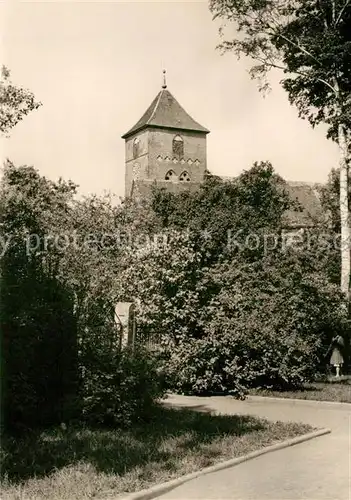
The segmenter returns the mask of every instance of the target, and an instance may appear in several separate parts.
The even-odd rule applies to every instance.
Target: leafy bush
[[[98,424],[108,424],[126,426],[130,425],[134,421],[147,419],[156,401],[164,395],[164,388],[156,360],[151,354],[141,348],[137,348],[133,351],[129,348],[120,351],[99,353],[95,356],[91,356],[84,372],[83,393],[83,416],[88,422]]]
[[[200,306],[198,284],[201,280],[202,273],[200,260],[201,254],[197,249],[193,238],[186,232],[172,230],[164,234],[167,238],[163,241],[135,251],[129,258],[129,264],[119,277],[119,294],[129,301],[135,302],[137,307],[138,329],[141,334],[147,334],[151,332],[161,332],[161,341],[164,346],[171,346],[178,343],[182,338],[187,338],[195,332],[198,325],[198,310]]]
[[[164,369],[167,375],[167,380],[173,390],[189,394],[202,395],[214,393],[229,393],[239,398],[244,397],[247,382],[242,380],[241,371],[235,351],[235,347],[231,339],[220,336],[206,337],[199,339],[191,338],[176,347],[170,354],[164,366]]]
[[[255,387],[294,388],[311,379],[323,358],[331,336],[344,329],[344,311],[340,306],[342,299],[339,289],[319,273],[303,274],[297,264],[283,257],[277,262],[259,262],[247,265],[230,263],[210,270],[213,286],[221,282],[222,287],[219,293],[213,297],[202,318],[203,336],[186,340],[170,354],[169,371],[176,389],[198,393],[224,391],[230,391],[241,397],[244,388]]]
[[[1,366],[3,421],[3,428],[48,425],[79,418],[83,410],[85,417],[95,421],[110,420],[125,422],[138,417],[133,411],[144,415],[159,390],[157,377],[153,378],[154,370],[152,362],[142,354],[126,359],[124,354],[120,356],[114,342],[115,331],[111,327],[111,310],[116,302],[124,299],[116,296],[116,285],[124,259],[121,244],[101,239],[103,236],[116,234],[122,227],[150,225],[144,207],[114,207],[109,197],[91,197],[77,201],[76,186],[70,182],[52,182],[44,178],[32,167],[17,167],[9,162],[5,165],[3,180],[0,191],[1,233],[8,246],[1,262],[1,309],[0,314],[2,362]],[[62,246],[56,242],[58,236],[65,236],[68,243]]]
[[[240,325],[234,321],[221,322],[217,324],[218,330],[212,334],[208,334],[202,339],[192,339],[181,346],[170,358],[169,369],[173,375],[174,387],[178,390],[198,394],[218,392],[230,393],[238,397],[243,396],[249,387],[259,387],[290,388],[300,386],[304,381],[309,380],[316,362],[316,355],[315,351],[309,342],[303,340],[297,336],[287,339],[284,331],[278,332],[266,325],[259,326],[258,322],[242,321]]]
[[[9,162],[5,167],[0,193],[0,205],[1,211],[0,228],[2,236],[8,245],[1,260],[1,307],[0,316],[2,361],[1,366],[3,421],[3,429],[13,429],[25,426],[50,425],[73,417],[76,412],[75,404],[78,382],[77,375],[76,320],[74,316],[74,298],[71,290],[56,279],[56,255],[45,255],[40,244],[30,252],[27,246],[30,236],[42,241],[54,216],[64,224],[68,203],[75,191],[74,185],[62,182],[55,184],[42,177],[31,167],[15,167]]]
[[[197,193],[185,193],[178,195],[160,192],[154,195],[153,207],[166,231],[173,236],[166,245],[150,247],[139,253],[135,253],[121,275],[123,294],[138,304],[138,327],[143,333],[156,332],[163,350],[166,379],[173,389],[196,393],[230,391],[241,397],[245,388],[256,386],[281,388],[299,386],[309,379],[326,364],[325,353],[333,335],[344,330],[343,298],[337,285],[333,284],[330,270],[338,266],[333,245],[325,237],[332,237],[327,228],[316,226],[312,232],[305,232],[301,242],[290,249],[282,235],[284,213],[289,209],[299,210],[298,203],[289,199],[283,181],[275,174],[271,164],[258,164],[232,182],[224,182],[210,176]],[[259,243],[251,245],[250,235]],[[273,249],[269,238],[275,241]]]

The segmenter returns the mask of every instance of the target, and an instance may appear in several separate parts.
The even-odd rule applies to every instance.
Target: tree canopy
[[[224,51],[233,51],[238,55],[249,56],[256,61],[249,72],[253,78],[262,78],[263,88],[267,86],[267,72],[274,68],[283,70],[282,86],[288,93],[290,101],[296,105],[302,117],[307,117],[313,125],[322,122],[329,124],[329,134],[337,139],[337,125],[341,122],[350,129],[351,121],[351,102],[350,98],[351,82],[351,3],[347,0],[233,0],[229,2],[222,0],[211,0],[210,6],[215,18],[234,22],[239,34],[233,38],[226,39],[227,32],[223,29],[221,33],[223,38],[220,48]]]
[[[234,37],[223,28],[221,30],[223,40],[219,47],[225,52],[232,51],[239,56],[248,56],[255,61],[250,71],[251,77],[261,79],[261,89],[268,88],[267,73],[274,68],[282,71],[281,85],[287,91],[290,102],[296,106],[301,117],[308,119],[312,126],[321,123],[328,125],[328,136],[339,143],[339,193],[341,248],[341,275],[340,282],[343,293],[350,299],[350,277],[351,271],[349,203],[348,196],[348,168],[350,151],[351,125],[351,0],[230,0],[210,0],[210,8],[215,17],[234,25],[236,31]]]
[[[6,135],[13,128],[27,115],[32,111],[40,107],[41,103],[36,100],[33,93],[26,89],[17,86],[12,83],[10,76],[10,71],[4,66],[2,65],[0,81],[0,133]]]

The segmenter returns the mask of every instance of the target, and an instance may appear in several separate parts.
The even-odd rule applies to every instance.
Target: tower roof
[[[193,131],[206,134],[210,131],[199,124],[187,113],[167,89],[165,83],[162,88],[149,107],[137,123],[126,133],[121,137],[125,139],[137,132],[148,127],[175,129],[186,131]]]

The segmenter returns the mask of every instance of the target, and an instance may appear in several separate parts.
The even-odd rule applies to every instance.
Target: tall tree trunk
[[[345,293],[350,303],[350,273],[351,269],[350,256],[350,228],[349,213],[348,190],[348,147],[345,127],[343,124],[339,124],[338,131],[338,140],[340,152],[339,166],[340,168],[340,211],[341,233],[341,290]]]

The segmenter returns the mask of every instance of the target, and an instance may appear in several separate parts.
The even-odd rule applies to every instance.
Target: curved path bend
[[[157,498],[164,500],[169,499],[185,500],[189,499],[276,500],[351,500],[351,405],[319,402],[299,401],[285,399],[275,400],[268,398],[249,398],[245,401],[237,401],[229,397],[216,397],[202,398],[171,395],[166,401],[167,405],[190,408],[195,407],[204,411],[212,411],[223,414],[247,414],[274,420],[301,422],[318,427],[329,427],[333,433],[284,449],[266,454],[228,469],[201,476],[182,485]]]

